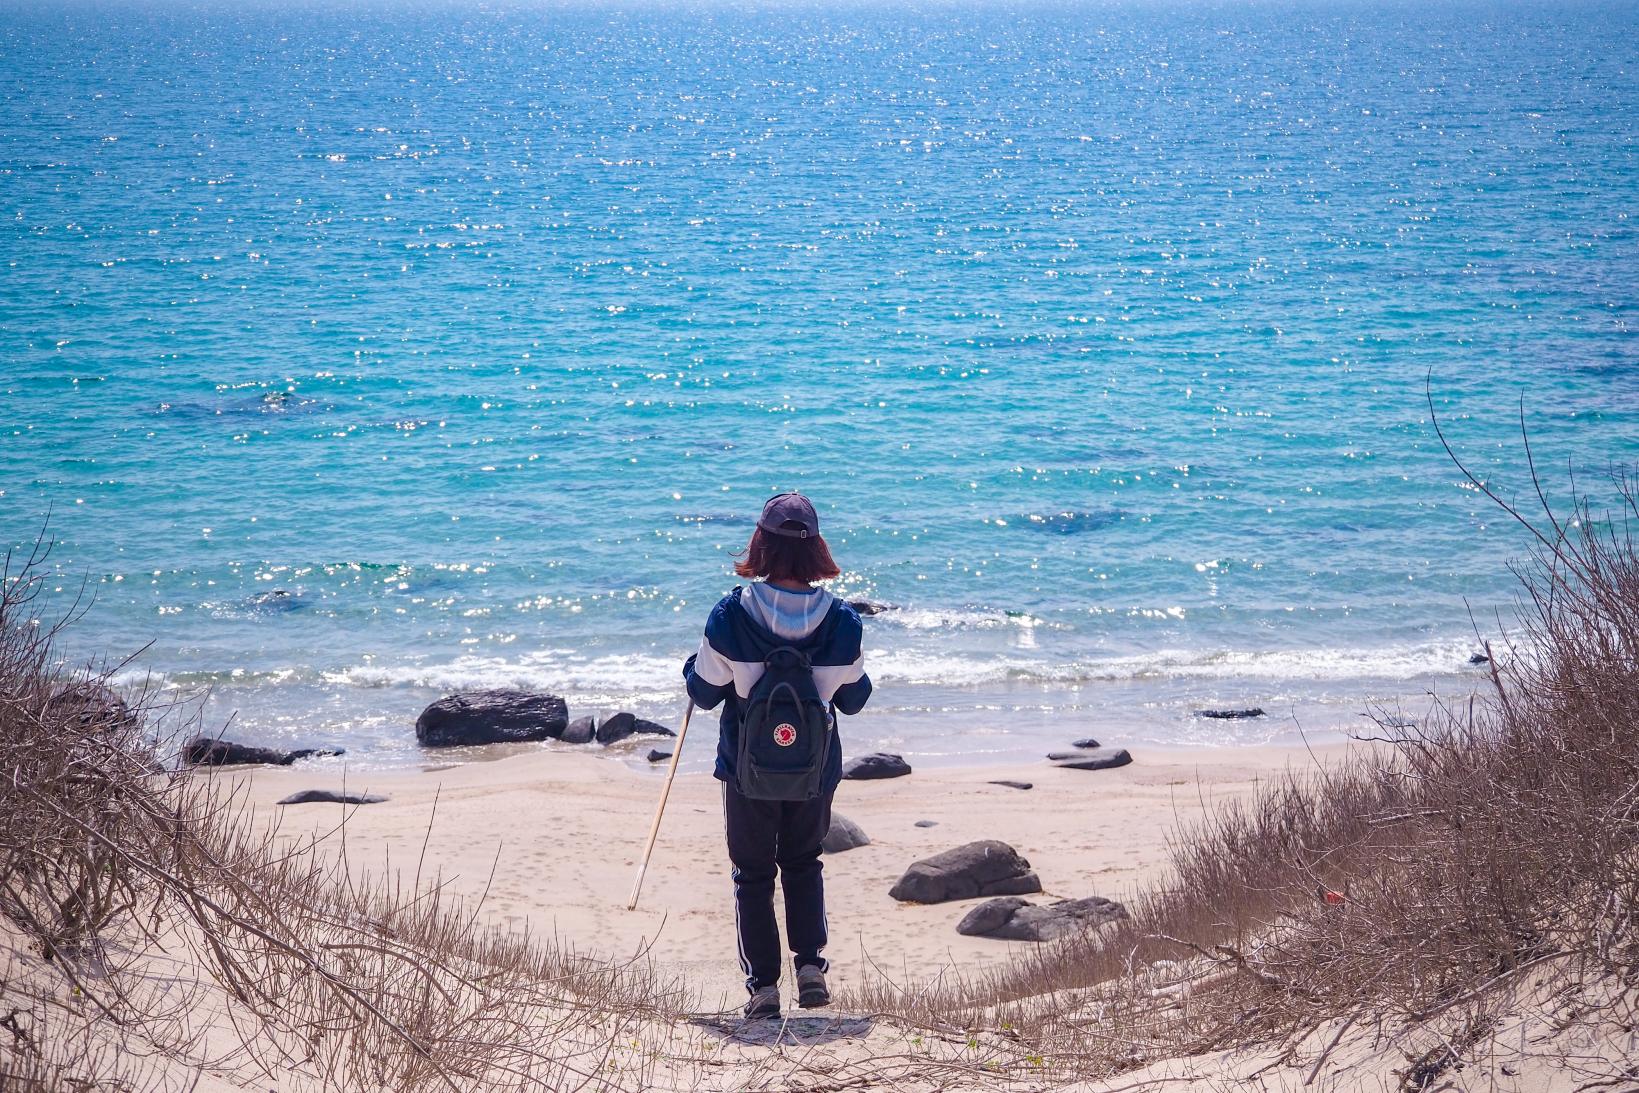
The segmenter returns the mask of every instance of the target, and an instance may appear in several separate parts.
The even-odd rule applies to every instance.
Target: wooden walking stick
[[[628,905],[628,911],[636,908],[646,872],[657,838],[664,810],[683,749],[684,742],[695,703],[691,698],[687,705],[680,731],[677,737],[660,799],[649,831],[646,845]]]

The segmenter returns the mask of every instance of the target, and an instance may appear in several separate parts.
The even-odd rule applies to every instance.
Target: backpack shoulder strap
[[[776,668],[793,667],[811,671],[812,667],[810,655],[801,647],[790,645],[783,645],[770,650],[762,660],[766,668]]]

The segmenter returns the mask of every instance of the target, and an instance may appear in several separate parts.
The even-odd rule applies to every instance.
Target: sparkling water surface
[[[65,597],[87,579],[96,603],[69,639],[75,657],[148,650],[126,673],[178,694],[211,688],[206,716],[248,742],[345,744],[358,764],[417,762],[410,724],[427,701],[456,688],[521,685],[564,693],[574,711],[678,715],[679,669],[765,496],[792,487],[812,493],[844,574],[836,590],[896,606],[866,621],[875,702],[843,731],[851,752],[886,745],[923,760],[1029,756],[1089,731],[1114,743],[1244,743],[1361,726],[1373,702],[1416,708],[1481,681],[1466,660],[1512,602],[1527,535],[1465,482],[1432,431],[1429,396],[1461,457],[1506,497],[1529,497],[1519,412],[1556,498],[1572,471],[1598,504],[1608,464],[1638,459],[1639,10],[1630,5],[1297,4],[753,7],[236,6],[183,4],[6,5],[0,21],[0,539],[30,542],[48,512]],[[1205,722],[1195,708],[1251,704],[1271,711],[1257,722]]]

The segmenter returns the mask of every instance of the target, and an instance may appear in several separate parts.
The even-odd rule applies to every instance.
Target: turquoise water
[[[1509,496],[1528,487],[1518,437],[1521,402],[1551,487],[1573,470],[1598,500],[1607,464],[1638,459],[1639,13],[1630,5],[1219,4],[1050,7],[641,8],[14,6],[0,15],[0,538],[29,541],[48,512],[64,589],[88,577],[96,604],[70,643],[76,657],[152,645],[133,669],[173,694],[213,688],[206,713],[243,740],[346,743],[359,763],[414,762],[410,723],[423,704],[455,687],[522,684],[567,694],[573,708],[676,716],[677,670],[767,494],[795,487],[813,494],[844,572],[838,590],[899,606],[867,622],[877,700],[846,737],[923,757],[1024,756],[1090,730],[1115,742],[1228,743],[1359,726],[1369,705],[1470,688],[1476,625],[1494,635],[1526,537],[1464,483],[1432,432],[1425,385],[1462,457]],[[1251,703],[1270,709],[1264,722],[1207,723],[1194,707]]]

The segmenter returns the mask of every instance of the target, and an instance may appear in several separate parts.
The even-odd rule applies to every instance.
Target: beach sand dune
[[[707,1008],[737,1006],[744,996],[737,964],[729,868],[724,848],[720,784],[704,773],[677,777],[638,911],[625,910],[664,769],[639,769],[606,757],[551,750],[422,771],[350,772],[344,767],[227,769],[206,776],[232,781],[250,806],[290,836],[330,833],[345,814],[347,857],[355,868],[439,875],[456,894],[485,897],[485,918],[499,925],[553,934],[590,955],[617,958],[647,951],[661,967],[684,974]],[[1029,859],[1046,889],[1040,899],[1100,896],[1121,900],[1164,868],[1169,833],[1199,816],[1210,803],[1252,792],[1262,780],[1339,755],[1342,749],[1246,748],[1138,752],[1125,769],[1091,772],[1054,769],[1048,763],[926,768],[901,779],[842,783],[835,809],[863,826],[872,844],[825,859],[834,986],[847,987],[869,970],[906,983],[995,964],[1028,944],[962,937],[954,927],[975,901],[930,905],[901,904],[887,892],[911,862],[969,841],[1000,838]],[[387,802],[352,808],[329,804],[277,806],[278,799],[302,789],[341,789],[387,795]],[[1029,791],[991,784],[998,779],[1031,782]]]

